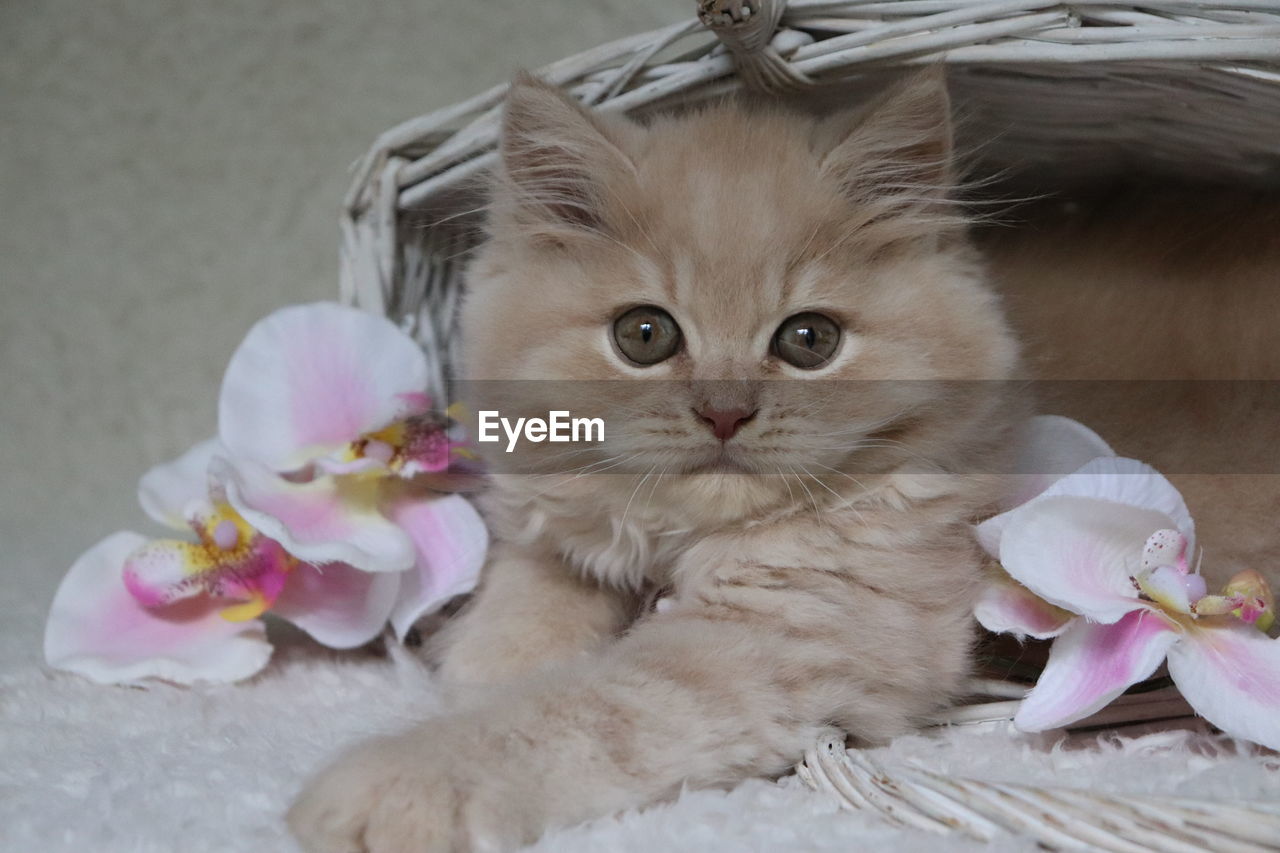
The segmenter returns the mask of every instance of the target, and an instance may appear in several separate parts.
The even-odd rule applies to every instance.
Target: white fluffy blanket
[[[279,816],[303,778],[341,746],[361,737],[402,727],[434,708],[430,676],[412,655],[399,649],[389,659],[362,652],[338,654],[297,642],[284,644],[266,672],[245,685],[188,689],[161,685],[146,690],[95,686],[74,676],[45,671],[33,664],[13,667],[0,679],[0,850],[125,852],[293,851]],[[884,761],[912,760],[954,775],[1128,792],[1152,792],[1194,797],[1280,799],[1280,760],[1273,756],[1239,757],[1229,741],[1199,732],[1165,732],[1129,739],[1095,737],[1066,746],[1047,736],[1028,737],[1005,731],[958,729],[927,737],[904,738],[879,753]],[[759,851],[938,850],[938,837],[892,826],[873,815],[841,810],[834,800],[809,791],[793,776],[779,782],[752,781],[730,791],[686,792],[676,803],[605,819],[545,838],[535,849],[542,851],[690,851]],[[1032,840],[1010,836],[987,850],[1034,850]],[[945,849],[979,849],[976,843],[949,840]]]

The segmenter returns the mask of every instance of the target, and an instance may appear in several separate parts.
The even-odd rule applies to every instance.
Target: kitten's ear
[[[945,73],[940,65],[905,78],[862,111],[831,121],[819,128],[819,145],[827,152],[822,160],[822,168],[832,180],[838,181],[847,196],[856,203],[897,199],[902,207],[926,205],[944,199],[954,184],[953,133]]]
[[[599,231],[605,224],[609,183],[634,172],[632,163],[617,145],[623,128],[589,112],[562,91],[523,72],[514,79],[507,97],[500,146],[508,201],[522,220],[538,220],[544,225]]]

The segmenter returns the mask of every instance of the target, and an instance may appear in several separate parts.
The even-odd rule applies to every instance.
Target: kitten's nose
[[[699,408],[694,411],[720,441],[726,441],[733,437],[740,427],[752,419],[758,410],[734,409],[725,409]]]

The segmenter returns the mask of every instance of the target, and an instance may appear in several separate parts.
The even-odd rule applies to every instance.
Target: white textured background
[[[35,663],[44,615],[58,579],[79,552],[114,530],[142,524],[132,493],[138,474],[212,431],[218,381],[227,358],[252,321],[282,304],[334,296],[337,288],[337,212],[350,164],[379,132],[406,118],[452,103],[506,78],[515,68],[536,66],[608,40],[692,16],[690,0],[90,0],[1,0],[0,5],[0,602],[0,673]]]

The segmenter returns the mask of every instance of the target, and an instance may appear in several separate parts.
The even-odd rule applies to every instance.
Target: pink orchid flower
[[[312,563],[342,562],[367,571],[401,571],[413,567],[416,557],[415,542],[404,521],[417,498],[410,482],[416,476],[443,473],[463,448],[447,434],[447,420],[429,413],[427,360],[415,342],[387,319],[331,302],[284,308],[257,322],[233,355],[224,376],[218,408],[219,441],[226,452],[213,455],[210,472],[237,513],[300,560]]]
[[[1079,469],[1055,481],[1051,476],[1031,477],[1016,506],[977,526],[982,547],[998,559],[1010,578],[994,580],[975,607],[975,616],[990,630],[1040,638],[1055,638],[1045,671],[1019,707],[1014,723],[1025,732],[1058,728],[1096,712],[1134,684],[1151,676],[1163,661],[1182,694],[1198,713],[1227,733],[1280,750],[1280,642],[1265,634],[1275,605],[1264,580],[1255,572],[1241,572],[1220,595],[1208,595],[1203,578],[1188,565],[1194,542],[1194,524],[1181,495],[1160,473],[1138,461],[1119,458],[1088,428],[1062,418],[1038,419],[1028,455],[1081,462]]]
[[[257,325],[237,352],[224,380],[220,411],[221,438],[200,443],[177,460],[146,473],[139,486],[140,505],[153,519],[176,529],[192,528],[196,539],[150,541],[137,533],[114,533],[80,557],[57,590],[46,627],[45,652],[48,664],[105,683],[131,683],[150,676],[180,683],[239,680],[261,670],[271,653],[260,617],[265,611],[289,620],[325,645],[342,649],[361,645],[379,634],[388,622],[401,640],[417,619],[474,585],[487,547],[487,531],[475,509],[463,497],[434,495],[412,476],[444,469],[455,446],[426,412],[424,355],[391,323],[354,310],[324,304],[281,310]],[[279,477],[265,462],[277,463],[290,479]]]
[[[473,587],[486,551],[487,531],[478,514],[463,497],[452,495],[406,504],[396,517],[415,545],[415,565],[410,571],[370,573],[340,562],[315,565],[301,561],[247,523],[214,489],[202,491],[209,462],[219,450],[215,442],[205,442],[172,463],[152,469],[139,484],[140,503],[154,520],[178,529],[188,525],[195,531],[195,540],[152,540],[131,531],[112,534],[81,556],[58,587],[46,626],[45,657],[50,666],[80,674],[100,683],[134,683],[149,677],[180,683],[236,681],[251,676],[265,666],[271,652],[260,616],[266,611],[290,621],[327,647],[354,648],[378,636],[389,622],[400,640],[418,618]]]

